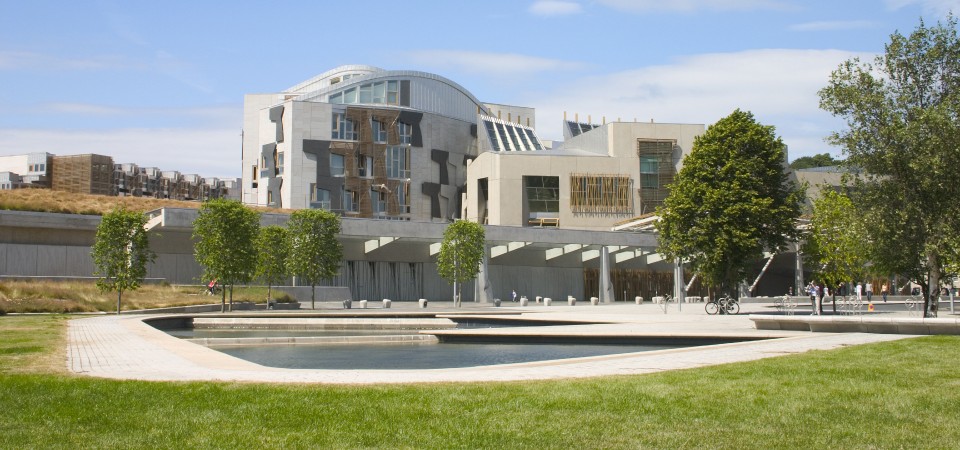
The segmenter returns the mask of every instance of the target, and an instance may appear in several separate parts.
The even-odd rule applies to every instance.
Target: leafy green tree
[[[194,224],[193,236],[195,240],[194,252],[196,260],[203,268],[203,276],[205,280],[216,280],[225,287],[229,286],[230,308],[232,312],[232,297],[234,284],[251,282],[255,272],[257,259],[257,250],[255,243],[260,227],[259,220],[260,214],[243,205],[239,201],[223,199],[215,199],[203,203]],[[226,309],[226,289],[221,293],[222,311]]]
[[[462,283],[475,278],[479,271],[479,267],[483,257],[485,244],[485,233],[483,227],[476,223],[464,220],[457,220],[446,227],[437,262],[439,275],[454,285],[454,304],[459,307],[461,303],[461,297]]]
[[[288,224],[290,243],[290,254],[288,260],[288,272],[300,278],[311,286],[311,308],[315,307],[315,287],[321,280],[331,278],[338,274],[343,256],[342,244],[337,240],[337,235],[341,230],[341,221],[339,216],[331,212],[317,209],[296,210],[292,215]]]
[[[752,114],[738,109],[708,128],[704,134],[695,139],[691,153],[684,158],[683,165],[671,187],[670,194],[658,211],[661,217],[657,225],[659,233],[659,252],[669,258],[688,261],[693,271],[700,275],[705,283],[718,286],[720,291],[733,295],[737,284],[745,280],[747,267],[761,257],[764,251],[781,251],[798,236],[795,222],[799,215],[803,192],[790,181],[784,171],[785,146],[780,138],[776,137],[772,126],[764,126],[757,122]]]
[[[272,300],[272,286],[282,283],[286,277],[290,243],[287,228],[275,225],[261,228],[255,244],[258,252],[256,275],[268,284],[267,301]]]
[[[117,303],[117,315],[121,309],[122,294],[126,290],[137,290],[146,275],[146,264],[154,260],[155,254],[150,250],[148,234],[144,228],[147,220],[143,214],[125,209],[121,207],[103,215],[97,230],[91,254],[96,268],[95,274],[100,276],[96,284],[101,291],[116,290],[118,294]]]
[[[815,278],[823,281],[832,288],[839,283],[864,279],[869,262],[866,250],[867,242],[863,220],[849,197],[833,190],[827,190],[813,202],[813,213],[803,249],[807,265],[811,268]]]
[[[957,20],[951,16],[944,22],[928,28],[922,22],[908,37],[894,32],[883,53],[870,63],[855,58],[847,61],[832,73],[828,85],[820,91],[820,107],[846,121],[846,129],[831,134],[828,139],[831,143],[841,146],[849,164],[863,169],[864,173],[855,183],[855,203],[864,218],[870,240],[870,258],[879,271],[906,275],[919,282],[925,291],[925,317],[935,317],[937,312],[935,299],[944,265],[955,252],[960,235],[960,121],[960,43],[957,33]]]
[[[793,170],[823,167],[837,166],[844,162],[842,160],[834,159],[828,152],[811,156],[799,157],[789,164]]]

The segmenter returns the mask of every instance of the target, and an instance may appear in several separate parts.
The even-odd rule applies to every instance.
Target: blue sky
[[[440,74],[461,84],[483,101],[536,107],[538,133],[544,139],[560,139],[563,111],[586,118],[710,124],[738,108],[752,111],[763,124],[773,125],[789,146],[791,159],[822,152],[841,153],[823,143],[823,137],[844,124],[818,109],[816,93],[839,63],[852,57],[873,58],[895,32],[910,33],[922,18],[931,24],[960,8],[960,0],[759,0],[375,1],[98,1],[0,0],[0,156],[44,150],[56,154],[98,153],[113,156],[115,160],[210,176],[239,176],[243,94],[277,92],[341,64],[367,64],[389,69],[420,70]]]

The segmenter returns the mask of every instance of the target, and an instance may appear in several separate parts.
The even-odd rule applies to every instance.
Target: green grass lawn
[[[690,370],[644,375],[558,381],[408,385],[372,387],[222,383],[175,383],[101,380],[71,375],[49,365],[49,355],[63,357],[63,317],[13,317],[0,317],[0,448],[281,448],[642,448],[956,448],[960,438],[960,337],[926,337]]]

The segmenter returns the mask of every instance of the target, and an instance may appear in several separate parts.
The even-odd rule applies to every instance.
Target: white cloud
[[[942,16],[946,16],[950,11],[960,14],[960,0],[886,0],[887,7],[892,10],[897,10],[912,5],[920,6],[924,13]]]
[[[421,50],[409,52],[410,60],[417,64],[435,69],[442,69],[469,72],[479,72],[495,76],[503,76],[526,75],[538,72],[562,70],[577,70],[584,67],[583,63],[530,56],[521,54],[481,52],[452,50]]]
[[[528,11],[533,14],[543,16],[552,16],[577,14],[583,11],[579,3],[568,1],[544,0],[540,0],[535,2],[529,7]]]
[[[573,113],[578,113],[582,121],[589,114],[597,124],[605,117],[608,122],[616,119],[664,122],[711,124],[738,108],[752,111],[762,123],[774,126],[790,147],[791,158],[830,150],[821,139],[841,124],[819,108],[818,90],[825,86],[831,72],[847,59],[861,55],[841,50],[790,50],[770,49],[738,52],[696,55],[680,58],[670,65],[651,66],[613,74],[582,79],[549,93],[537,92],[525,102],[537,108],[538,134],[543,138],[562,138],[561,124],[564,110],[572,121]]]
[[[850,21],[818,21],[795,24],[788,27],[791,31],[832,31],[853,30],[871,28],[877,25],[875,22],[864,20],[852,20]]]
[[[134,128],[103,130],[19,129],[0,129],[0,155],[12,155],[33,152],[47,152],[59,155],[94,153],[111,156],[116,163],[135,163],[142,167],[156,167],[166,170],[177,170],[183,173],[197,173],[203,176],[236,177],[240,176],[241,145],[240,126],[227,128]]]
[[[668,1],[658,0],[598,0],[598,2],[612,8],[624,11],[640,13],[653,12],[681,12],[714,11],[726,11],[730,10],[739,11],[764,10],[790,10],[798,8],[793,3],[783,0],[672,0]]]

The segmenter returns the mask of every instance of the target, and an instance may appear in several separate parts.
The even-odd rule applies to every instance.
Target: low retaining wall
[[[341,286],[317,286],[315,289],[315,301],[334,301],[353,300],[351,292],[349,287]],[[309,303],[311,300],[311,286],[275,286],[274,289],[286,293],[296,300],[302,303]]]
[[[952,318],[920,318],[898,317],[848,316],[843,317],[759,315],[749,315],[757,329],[805,331],[818,332],[853,332],[887,334],[933,335],[960,335],[960,319]]]

